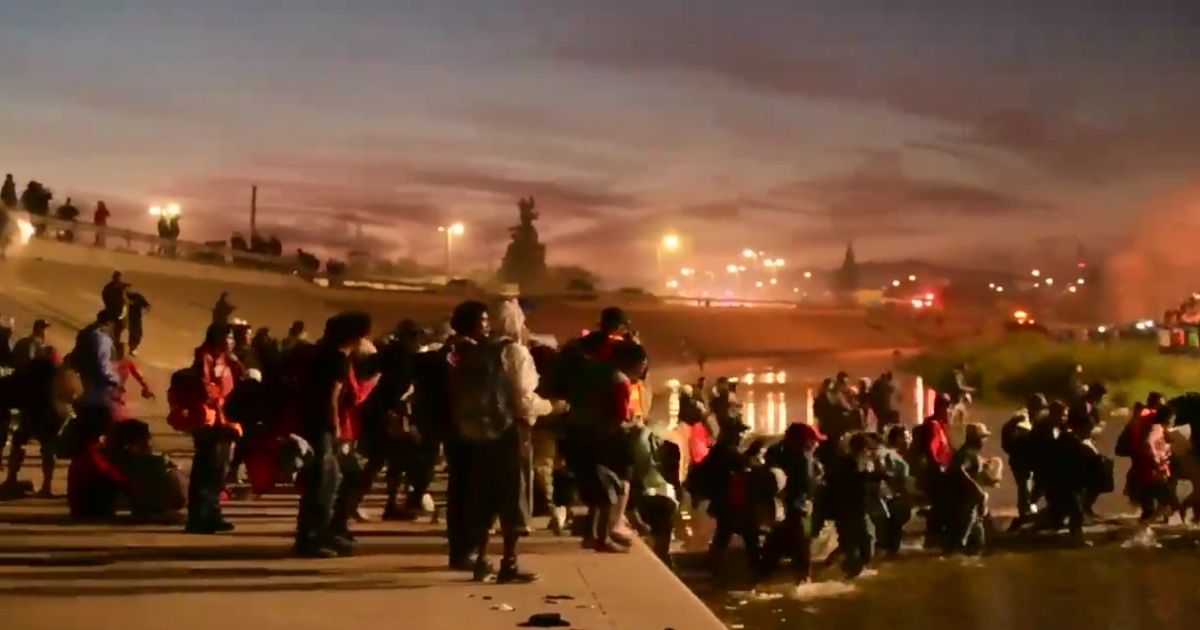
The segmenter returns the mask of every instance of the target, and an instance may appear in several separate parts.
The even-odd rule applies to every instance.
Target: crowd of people
[[[8,459],[5,495],[33,492],[18,480],[28,443],[39,442],[42,458],[41,496],[51,496],[56,458],[69,458],[67,498],[73,516],[110,519],[123,499],[137,519],[181,521],[189,534],[217,534],[235,529],[221,510],[232,484],[247,484],[254,495],[293,485],[300,491],[294,551],[300,557],[330,558],[354,553],[354,524],[370,517],[360,508],[382,474],[385,484],[384,520],[412,520],[435,512],[429,491],[441,462],[445,462],[447,563],[479,580],[519,583],[537,579],[518,564],[518,546],[540,512],[557,534],[572,532],[596,553],[625,553],[640,534],[668,564],[674,527],[687,498],[716,522],[708,558],[718,573],[733,537],[739,537],[755,579],[767,579],[789,560],[796,581],[811,579],[813,539],[828,522],[838,533],[834,556],[851,578],[870,568],[879,551],[896,554],[912,517],[923,515],[926,547],[950,553],[981,552],[988,532],[988,489],[1001,482],[1001,461],[981,454],[991,434],[986,425],[967,421],[972,390],[963,365],[945,381],[928,417],[912,429],[902,421],[894,374],[852,382],[845,372],[823,382],[812,402],[816,424],[793,423],[779,440],[748,439],[735,381],[721,377],[710,387],[703,379],[680,390],[679,417],[685,440],[671,441],[649,420],[648,354],[620,308],[604,309],[596,329],[561,345],[527,330],[525,304],[516,299],[461,302],[446,320],[425,328],[408,319],[379,337],[368,314],[350,311],[328,318],[319,337],[310,342],[304,321],[294,322],[281,340],[239,318],[231,296],[222,293],[191,364],[172,374],[167,392],[169,426],[190,436],[194,455],[187,483],[176,466],[152,447],[149,426],[129,410],[129,391],[155,397],[134,361],[148,304],[117,272],[101,291],[104,307],[64,356],[47,343],[48,321],[39,320],[14,343],[10,324],[0,346],[0,444],[6,443],[13,409],[20,415]],[[1098,496],[1113,490],[1113,462],[1094,446],[1106,389],[1078,384],[1064,403],[1036,396],[1001,429],[1000,439],[1018,495],[1018,515],[1010,529],[1066,530],[1079,543]],[[1200,411],[1200,394],[1170,402],[1157,395],[1136,407],[1115,454],[1133,459],[1125,490],[1149,523],[1198,501],[1176,499],[1174,482],[1195,466],[1193,451],[1172,444],[1170,429],[1177,408]],[[487,554],[492,531],[499,531],[502,552],[497,566]]]

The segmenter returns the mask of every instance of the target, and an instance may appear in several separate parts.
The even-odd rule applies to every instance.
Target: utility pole
[[[257,185],[252,185],[252,193],[250,215],[250,234],[252,240],[257,234],[256,229],[257,201]]]

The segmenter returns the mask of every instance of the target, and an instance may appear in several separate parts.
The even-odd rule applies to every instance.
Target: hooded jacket
[[[516,300],[504,300],[495,311],[492,322],[495,335],[498,341],[510,341],[503,348],[501,358],[505,376],[512,393],[513,409],[514,417],[524,419],[531,425],[537,418],[548,415],[552,412],[551,403],[537,394],[539,377],[533,357],[529,350],[521,341],[525,326],[525,316]]]

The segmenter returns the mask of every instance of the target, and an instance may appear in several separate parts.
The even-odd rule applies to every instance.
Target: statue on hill
[[[533,196],[518,200],[519,216],[519,224],[509,229],[512,239],[506,250],[499,273],[502,280],[519,284],[524,291],[538,286],[546,277],[546,248],[540,242],[538,233],[534,223],[539,217]]]

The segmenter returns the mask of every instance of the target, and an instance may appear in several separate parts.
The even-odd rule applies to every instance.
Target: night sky
[[[479,266],[501,254],[519,195],[536,196],[552,263],[585,263],[616,279],[645,276],[653,269],[655,243],[666,230],[686,237],[678,263],[718,269],[748,245],[787,258],[791,267],[834,264],[851,237],[863,258],[922,256],[987,262],[1008,247],[1082,236],[1110,241],[1163,199],[1186,200],[1200,173],[1200,3],[1183,0],[934,1],[860,0],[450,1],[317,0],[0,0],[0,171],[45,182],[62,198],[109,201],[116,225],[151,228],[146,206],[174,200],[184,205],[184,238],[221,237],[245,227],[250,183],[259,183],[261,221],[289,245],[344,250],[361,222],[368,246],[381,254],[439,260],[438,224],[464,220],[463,262]]]

